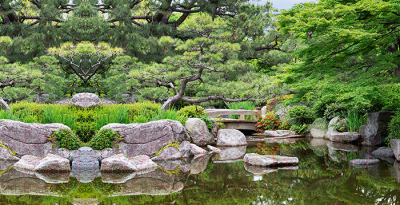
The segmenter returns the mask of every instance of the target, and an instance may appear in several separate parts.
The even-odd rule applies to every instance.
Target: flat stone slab
[[[92,93],[77,93],[79,94],[75,94],[71,100],[71,103],[73,103],[73,105],[85,108],[96,106],[101,103],[101,101],[97,95]]]
[[[291,157],[275,155],[261,155],[254,153],[249,153],[244,156],[243,161],[248,164],[250,165],[257,166],[284,166],[297,165],[299,161],[297,157]]]
[[[355,165],[370,165],[377,164],[381,161],[378,159],[354,159],[350,161],[350,164]]]
[[[264,133],[264,135],[272,137],[282,137],[291,136],[295,135],[295,132],[290,130],[275,130],[277,131],[270,130],[266,130]]]

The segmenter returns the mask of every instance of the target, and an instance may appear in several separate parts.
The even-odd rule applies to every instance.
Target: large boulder
[[[182,158],[182,155],[179,150],[174,147],[168,147],[164,149],[163,149],[160,154],[150,159],[155,161],[166,160],[171,160],[178,159]]]
[[[153,157],[155,152],[160,150],[170,142],[178,141],[180,143],[185,140],[188,141],[190,138],[188,134],[185,129],[180,122],[171,120],[159,120],[140,124],[136,123],[130,124],[108,124],[100,129],[111,129],[118,132],[118,133],[123,139],[119,144],[118,151],[128,157],[131,157],[141,155],[145,155]]]
[[[25,155],[31,155],[39,157],[42,157],[48,154],[52,149],[52,142],[49,141],[48,137],[52,135],[56,131],[63,129],[70,129],[70,128],[62,124],[55,123],[49,124],[25,123],[23,122],[3,119],[4,120],[0,120],[0,140],[2,144],[6,146],[12,150],[17,152],[17,157],[21,157]]]
[[[336,131],[336,127],[340,127],[344,126],[346,119],[341,120],[340,121],[338,117],[334,117],[329,123],[328,130],[326,133],[326,138],[330,140],[330,141],[341,142],[352,142],[357,140],[360,139],[360,134],[356,132],[340,132]]]
[[[79,94],[75,94],[71,100],[71,102],[73,105],[85,108],[96,106],[101,103],[101,101],[97,95],[92,93],[77,93]]]
[[[391,139],[391,141],[390,141],[393,152],[395,157],[397,161],[400,161],[400,139]]]
[[[244,156],[243,161],[243,162],[253,166],[285,166],[296,165],[300,162],[299,161],[297,157],[291,157],[275,155],[261,155],[254,153],[249,153]]]
[[[48,154],[45,158],[41,158],[34,156],[30,155],[26,155],[21,158],[15,165],[14,163],[14,168],[17,169],[36,172],[68,172],[72,169],[70,169],[70,164],[69,160],[56,155],[50,154]]]
[[[217,146],[240,146],[247,145],[247,143],[246,138],[244,134],[238,130],[234,129],[223,129],[218,132],[217,142]]]
[[[9,110],[10,108],[6,102],[5,102],[3,98],[0,97],[0,111],[1,109],[4,110]]]
[[[324,119],[320,118],[319,118],[315,120],[312,125],[309,126],[310,132],[311,137],[316,138],[324,138],[326,134],[327,130],[327,127]]]
[[[190,118],[186,121],[185,126],[185,128],[189,131],[192,142],[193,143],[200,146],[204,146],[210,144],[214,144],[214,137],[209,131],[205,122],[199,118]]]
[[[392,148],[384,147],[380,147],[380,148],[376,150],[371,153],[372,154],[378,157],[385,157],[387,158],[394,157],[394,153]]]
[[[376,112],[368,114],[367,123],[367,125],[364,131],[365,135],[365,137],[361,139],[363,140],[362,144],[368,146],[374,146],[381,145],[382,143],[383,138],[387,133],[388,125],[391,120],[391,116],[393,116],[395,112],[387,111],[379,111],[381,112]]]
[[[287,120],[288,118],[288,112],[291,106],[286,106],[288,107],[282,107],[275,109],[275,111],[276,109],[275,114],[278,115],[280,121],[283,122]]]
[[[136,167],[136,170],[134,171],[142,172],[142,173],[147,171],[151,171],[157,168],[157,164],[152,161],[147,155],[141,155],[130,158],[129,157],[130,162]]]

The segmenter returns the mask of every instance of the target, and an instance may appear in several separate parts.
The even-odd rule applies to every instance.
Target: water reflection
[[[89,183],[81,183],[72,175],[59,176],[53,175],[24,173],[8,167],[0,166],[3,171],[0,177],[0,201],[9,204],[129,204],[137,203],[154,204],[291,204],[333,204],[337,203],[360,204],[399,204],[400,194],[400,164],[383,161],[380,164],[368,167],[359,167],[349,166],[348,161],[354,158],[361,158],[363,148],[356,145],[338,144],[319,140],[298,140],[293,143],[282,143],[280,153],[298,157],[300,162],[298,166],[273,168],[248,166],[239,159],[247,152],[255,152],[258,147],[249,147],[243,150],[239,149],[233,155],[233,148],[224,148],[220,150],[231,150],[217,155],[203,155],[188,159],[157,162],[159,167],[146,173],[102,173]]]

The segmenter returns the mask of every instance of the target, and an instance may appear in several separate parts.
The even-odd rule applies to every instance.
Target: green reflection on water
[[[361,157],[358,152],[345,152],[338,149],[331,151],[324,144],[318,147],[311,146],[305,139],[292,144],[279,144],[281,154],[289,155],[298,157],[300,162],[298,170],[277,170],[267,173],[252,173],[247,171],[243,162],[225,163],[214,163],[210,160],[205,171],[195,175],[181,172],[177,174],[165,173],[169,180],[182,181],[185,187],[174,187],[177,191],[168,195],[139,195],[117,196],[119,194],[126,194],[137,185],[134,180],[123,184],[102,183],[101,177],[92,182],[87,184],[79,183],[76,179],[70,178],[69,184],[49,184],[51,192],[63,197],[24,195],[20,196],[0,195],[0,204],[70,204],[75,203],[124,204],[333,204],[337,203],[362,204],[400,204],[400,185],[390,176],[393,164],[383,161],[377,166],[366,168],[356,168],[348,164],[348,160]],[[247,148],[247,152],[255,152],[257,148]]]

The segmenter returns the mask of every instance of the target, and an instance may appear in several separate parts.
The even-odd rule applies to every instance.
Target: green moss
[[[2,147],[8,150],[10,153],[11,154],[14,156],[16,156],[17,152],[16,151],[12,151],[11,149],[3,144],[2,145],[2,141],[0,141],[0,147]]]
[[[162,170],[162,171],[166,173],[170,176],[175,175],[179,175],[181,171],[179,168],[178,168],[171,170],[167,170],[162,167],[159,165],[158,164],[158,168]]]
[[[5,170],[0,170],[0,178],[2,175],[3,174],[7,172],[13,168],[13,165],[9,167]]]
[[[176,140],[173,144],[170,140],[169,143],[163,147],[158,151],[155,151],[155,155],[157,156],[165,149],[169,147],[175,147],[178,151],[179,149],[180,143],[177,141]]]

